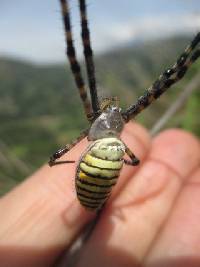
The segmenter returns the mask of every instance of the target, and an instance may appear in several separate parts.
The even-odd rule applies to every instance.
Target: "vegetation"
[[[10,189],[34,170],[43,164],[48,161],[49,156],[58,148],[67,143],[73,138],[77,136],[81,129],[85,129],[87,126],[82,107],[69,67],[64,65],[42,66],[37,66],[29,63],[7,58],[0,58],[0,65],[0,180],[0,193],[3,193]],[[187,37],[179,37],[179,38],[129,45],[108,52],[95,58],[98,84],[100,95],[106,96],[113,95],[119,97],[121,106],[125,107],[133,103],[136,99],[159,75],[166,68],[172,65],[177,57],[182,51],[190,39]],[[198,61],[191,69],[182,82],[179,83],[151,107],[136,118],[146,127],[151,128],[154,123],[175,98],[176,98],[180,91],[192,78],[200,69],[200,64]],[[200,94],[199,90],[196,90],[187,103],[182,109],[170,122],[166,127],[176,126],[187,129],[200,136],[199,108]],[[19,167],[16,157],[25,162],[25,166]]]

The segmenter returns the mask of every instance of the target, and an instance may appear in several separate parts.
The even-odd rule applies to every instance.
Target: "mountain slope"
[[[4,155],[10,154],[10,156],[15,155],[24,161],[34,169],[48,160],[49,155],[59,147],[78,135],[79,131],[87,127],[87,124],[77,90],[74,85],[73,78],[68,66],[61,65],[49,66],[37,66],[27,62],[5,58],[0,58],[0,141],[8,145],[9,149],[2,150]],[[98,85],[100,96],[117,95],[120,100],[120,105],[124,107],[132,104],[135,100],[159,75],[164,69],[172,65],[189,41],[188,37],[180,37],[171,39],[157,41],[145,44],[140,43],[136,45],[117,49],[110,51],[103,55],[98,55],[95,59]],[[183,86],[193,77],[196,72],[200,70],[200,64],[196,63],[185,77],[183,82],[179,83],[175,87],[165,94],[162,98],[141,114],[138,118],[145,126],[150,127],[163,111],[177,95]],[[197,113],[198,103],[200,97],[199,91],[192,95],[184,109],[177,116],[173,118],[168,126],[177,125],[181,127],[186,128],[200,135],[199,130],[199,121]],[[16,184],[16,181],[23,179],[25,175],[14,167],[9,167],[0,159],[0,165],[1,167],[0,178],[3,182],[2,192]],[[9,182],[6,182],[5,177],[10,177]]]

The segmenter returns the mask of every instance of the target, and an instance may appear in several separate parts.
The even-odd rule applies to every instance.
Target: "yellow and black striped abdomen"
[[[123,163],[122,157],[123,157],[125,149],[122,142],[116,138],[104,138],[94,142],[88,149],[85,154],[81,158],[77,169],[76,180],[76,186],[77,196],[81,204],[85,207],[92,210],[99,210],[105,202],[109,196],[112,188],[116,183],[120,173]]]

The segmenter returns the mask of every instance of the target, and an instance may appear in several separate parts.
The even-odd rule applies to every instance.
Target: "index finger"
[[[6,263],[9,261],[10,266],[15,266],[16,262],[21,262],[21,266],[46,266],[55,260],[62,250],[70,245],[81,229],[95,214],[87,211],[79,205],[74,187],[75,164],[64,164],[51,168],[46,165],[40,169],[28,179],[1,199],[0,204],[1,225],[0,234],[0,263]],[[145,130],[137,124],[127,124],[122,137],[125,142],[133,148],[142,159],[144,157],[149,146],[149,138]],[[65,160],[77,160],[88,144],[86,138],[73,149],[62,158]],[[12,250],[12,257],[9,256]],[[128,171],[126,176],[128,180]]]

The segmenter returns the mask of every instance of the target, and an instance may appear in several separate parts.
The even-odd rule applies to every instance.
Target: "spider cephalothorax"
[[[105,99],[102,103],[100,107],[101,107],[101,113],[95,120],[92,124],[88,134],[88,140],[95,140],[107,137],[119,137],[123,129],[124,123],[124,121],[121,113],[121,109],[117,105],[116,107],[116,102],[113,103],[113,101],[108,99]]]
[[[80,66],[77,60],[72,38],[71,26],[68,2],[67,0],[60,0],[65,31],[67,47],[67,54],[75,81],[81,97],[86,115],[91,126],[86,130],[73,142],[60,149],[50,157],[49,166],[65,163],[71,163],[75,161],[57,161],[62,155],[66,153],[83,138],[88,136],[88,140],[93,141],[88,147],[81,157],[78,164],[76,174],[76,190],[78,199],[83,206],[89,209],[96,210],[100,210],[109,196],[112,188],[116,183],[123,163],[134,166],[139,164],[139,161],[132,151],[126,146],[120,138],[120,133],[122,132],[124,124],[134,117],[154,101],[170,87],[184,76],[188,69],[200,56],[200,49],[197,47],[200,42],[200,31],[181,55],[173,66],[162,73],[159,77],[144,93],[134,104],[122,112],[118,105],[118,101],[116,97],[104,99],[100,104],[96,88],[95,69],[93,59],[93,55],[90,43],[90,35],[88,27],[86,7],[85,0],[79,0],[79,5],[80,11],[83,47],[88,77],[89,86],[91,98],[91,104],[88,98],[81,72]],[[130,160],[122,159],[125,153],[129,156]]]

